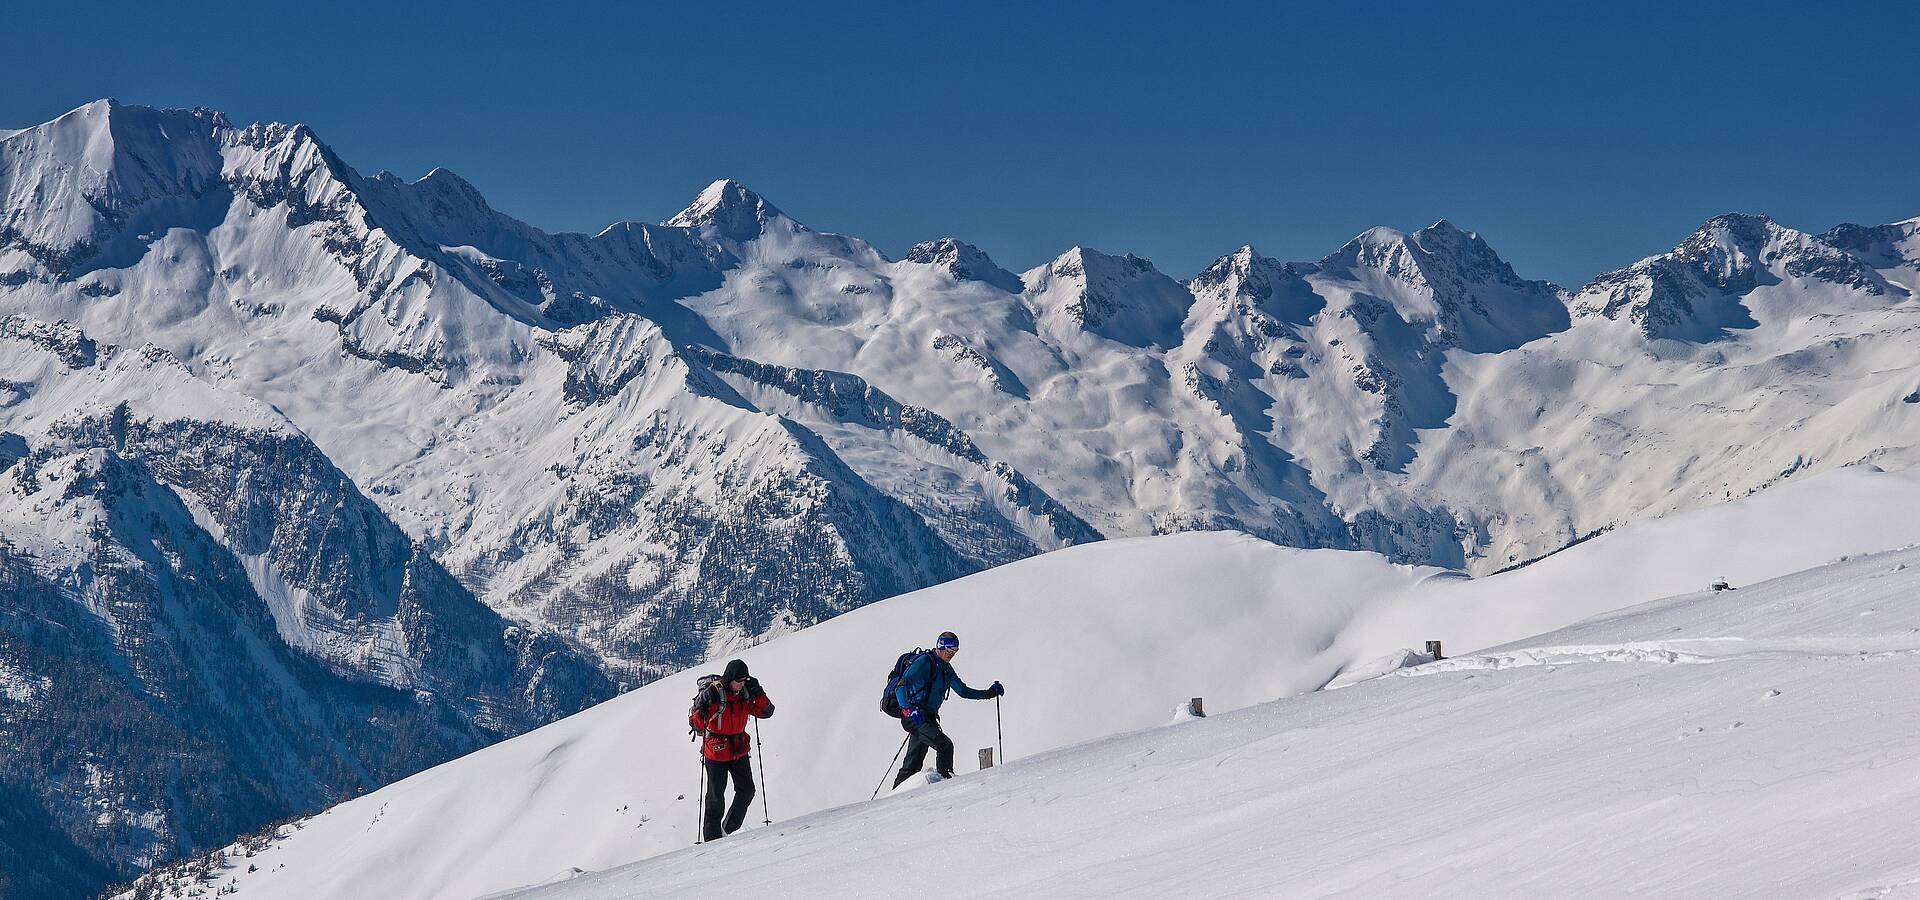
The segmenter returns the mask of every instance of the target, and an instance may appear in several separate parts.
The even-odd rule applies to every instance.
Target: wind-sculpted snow
[[[1184,828],[1146,858],[1168,860],[1167,879],[1195,877],[1179,863],[1225,835],[1266,836],[1280,819],[1258,797],[1335,777],[1341,788],[1313,794],[1314,820],[1293,832],[1343,860],[1386,851],[1359,831],[1327,827],[1348,797],[1367,797],[1366,809],[1427,783],[1396,774],[1424,759],[1432,741],[1495,781],[1509,769],[1485,765],[1488,744],[1567,730],[1523,698],[1486,700],[1487,721],[1457,722],[1465,696],[1427,691],[1507,677],[1648,678],[1651,670],[1696,669],[1756,702],[1770,685],[1740,673],[1754,664],[1866,667],[1920,663],[1915,611],[1896,604],[1916,578],[1906,574],[1830,603],[1812,574],[1786,595],[1756,584],[1851,553],[1896,548],[1919,540],[1920,475],[1850,470],[1815,477],[1751,499],[1619,529],[1518,571],[1483,578],[1392,564],[1377,554],[1283,549],[1239,534],[1197,534],[1103,542],[1062,550],[867,607],[741,653],[778,707],[756,744],[774,825],[727,837],[714,851],[692,850],[697,769],[680,725],[693,680],[722,660],[666,678],[575,717],[435,769],[286,828],[249,858],[236,846],[206,882],[235,880],[243,898],[471,897],[545,882],[576,870],[611,873],[583,882],[672,897],[717,882],[774,895],[859,896],[874,885],[897,886],[886,842],[943,833],[948,844],[922,861],[934,873],[956,860],[1018,860],[1021,871],[1046,872],[1053,854],[1076,853],[1075,879],[1119,856],[1089,831],[1056,846],[1049,835],[1082,827],[1150,842],[1163,830],[1123,824],[1179,815]],[[941,718],[961,749],[960,779],[866,804],[900,742],[899,728],[877,710],[878,689],[893,658],[947,628],[962,637],[955,667],[968,683],[1003,682],[1009,691],[1000,705],[950,699]],[[1197,695],[1214,718],[1177,727],[1281,717],[1287,710],[1342,705],[1248,762],[1237,761],[1257,738],[1208,740],[1179,752],[1194,772],[1156,768],[1149,750],[1174,707]],[[1449,658],[1434,669],[1371,665],[1385,656],[1416,663],[1425,639],[1442,639]],[[974,774],[971,749],[995,744],[997,712],[1006,738],[1001,768]],[[1704,620],[1685,613],[1717,577],[1737,584]],[[1514,807],[1553,802],[1567,791],[1536,783],[1502,796]],[[1659,740],[1673,741],[1710,718],[1661,712]],[[1613,610],[1612,619],[1513,647],[1499,645]],[[1078,889],[1011,878],[1007,893],[1026,896]],[[1660,619],[1625,608],[1680,593]],[[1178,794],[1157,794],[1154,775],[1182,778]],[[1562,697],[1572,706],[1604,699],[1572,687]],[[986,786],[1025,772],[1036,773],[1005,793]],[[1185,829],[1218,826],[1221,835],[1195,844]],[[1054,818],[1049,804],[1086,804],[1084,813]],[[1629,689],[1622,716],[1653,695]],[[1543,718],[1505,725],[1495,711]],[[1349,685],[1322,696],[1315,690],[1343,677]],[[1623,777],[1621,772],[1589,770],[1583,780]],[[1291,862],[1266,877],[1299,877]],[[1342,768],[1379,757],[1355,777]],[[1892,560],[1873,565],[1871,575],[1892,574]],[[859,821],[890,823],[858,834]],[[1403,705],[1389,692],[1418,692]],[[820,828],[838,837],[809,843]],[[1580,733],[1609,732],[1607,720]]]

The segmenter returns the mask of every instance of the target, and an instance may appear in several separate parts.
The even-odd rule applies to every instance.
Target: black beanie
[[[749,673],[747,665],[742,659],[733,659],[726,665],[723,676],[723,680],[730,682],[736,679],[747,677]]]

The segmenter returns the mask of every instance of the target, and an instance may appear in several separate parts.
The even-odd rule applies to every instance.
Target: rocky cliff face
[[[0,481],[0,694],[0,784],[24,811],[4,843],[50,853],[48,872],[92,886],[298,812],[336,801],[586,707],[614,693],[597,660],[554,637],[514,626],[480,603],[383,515],[312,443],[272,411],[197,381],[166,350],[101,346],[73,328],[15,318],[0,341],[0,364],[14,397],[3,411],[9,451]]]

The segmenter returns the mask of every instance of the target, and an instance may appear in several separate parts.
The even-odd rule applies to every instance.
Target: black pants
[[[928,719],[919,725],[912,725],[902,718],[902,725],[910,736],[903,764],[894,783],[895,788],[921,770],[929,747],[936,751],[936,770],[943,776],[949,777],[953,776],[954,746],[950,738],[942,731],[937,719]]]
[[[756,792],[750,756],[726,762],[702,758],[706,774],[706,790],[702,823],[704,840],[711,841],[736,831],[742,826]],[[723,824],[722,814],[726,781],[730,774],[732,779],[735,793],[731,807],[726,810]]]

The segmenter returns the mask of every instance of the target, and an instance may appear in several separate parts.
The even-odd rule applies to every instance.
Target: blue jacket
[[[961,680],[951,665],[929,650],[913,661],[903,673],[896,689],[896,700],[903,709],[917,709],[930,718],[936,715],[950,689],[965,698],[977,700],[990,699],[993,695],[990,691],[972,688]]]

